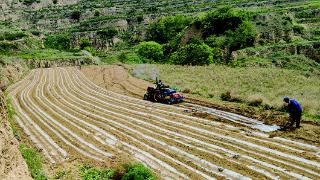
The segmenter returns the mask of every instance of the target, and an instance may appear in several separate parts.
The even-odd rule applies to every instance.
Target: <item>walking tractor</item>
[[[164,103],[171,104],[182,102],[184,100],[184,96],[180,93],[178,92],[174,89],[170,89],[170,87],[169,86],[165,86],[161,81],[161,80],[156,79],[156,83],[154,87],[149,86],[147,89],[147,91],[144,96],[144,100],[148,100],[148,101]]]

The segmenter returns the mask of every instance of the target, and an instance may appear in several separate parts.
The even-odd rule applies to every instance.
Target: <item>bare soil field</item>
[[[125,69],[119,66],[108,66],[106,67],[84,67],[81,71],[76,68],[62,68],[40,69],[33,70],[26,78],[10,88],[10,95],[17,114],[15,119],[33,144],[40,150],[48,163],[59,164],[67,162],[71,159],[80,159],[107,166],[111,166],[120,162],[130,160],[140,161],[150,167],[163,179],[285,179],[320,179],[320,149],[317,145],[302,141],[296,141],[281,137],[270,138],[268,134],[253,129],[248,125],[254,121],[238,115],[218,111],[214,112],[221,119],[225,119],[229,121],[217,121],[193,116],[187,104],[176,106],[157,104],[141,100],[140,95],[149,84],[143,81],[130,77]],[[240,123],[228,123],[232,120],[244,123],[243,127],[238,125]]]

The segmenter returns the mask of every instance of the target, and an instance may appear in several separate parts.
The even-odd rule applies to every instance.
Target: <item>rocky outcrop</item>
[[[50,60],[32,59],[26,60],[26,64],[31,68],[45,68],[58,67],[73,66],[90,65],[97,64],[97,63],[94,59],[87,57],[83,57],[85,58],[67,59],[60,59]]]
[[[266,57],[273,54],[277,52],[282,52],[294,55],[298,55],[300,54],[304,55],[309,58],[314,60],[319,63],[320,63],[320,42],[309,42],[307,43],[301,43],[283,44],[272,46],[248,48],[232,52],[231,59],[234,60],[243,59],[249,57]]]

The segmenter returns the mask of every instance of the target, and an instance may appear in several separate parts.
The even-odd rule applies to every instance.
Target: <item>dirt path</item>
[[[93,70],[83,69],[86,75],[75,68],[34,69],[29,76],[14,87],[10,94],[13,98],[13,103],[17,112],[16,119],[25,132],[34,143],[42,152],[48,162],[53,163],[62,163],[71,158],[89,159],[93,162],[110,164],[122,161],[124,157],[129,159],[133,158],[144,163],[156,171],[162,178],[185,179],[239,179],[275,179],[279,178],[314,179],[320,179],[320,162],[319,147],[305,143],[301,143],[278,137],[270,139],[268,134],[257,132],[247,128],[239,127],[226,123],[194,117],[184,112],[184,108],[151,103],[132,97],[123,94],[127,93],[134,97],[136,93],[144,92],[145,82],[129,77],[124,69],[117,67],[110,67],[112,71],[105,72],[100,66]],[[123,90],[122,94],[112,91]],[[98,86],[92,82],[101,82]],[[88,75],[90,71],[95,73]]]

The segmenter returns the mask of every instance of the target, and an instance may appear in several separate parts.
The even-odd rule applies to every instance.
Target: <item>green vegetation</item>
[[[6,101],[7,116],[10,123],[10,126],[12,130],[13,134],[17,140],[20,140],[20,132],[19,134],[16,124],[15,126],[15,122],[14,119],[13,119],[16,113],[14,108],[13,107],[11,98],[7,98]]]
[[[54,60],[69,59],[73,59],[84,58],[85,57],[82,52],[69,52],[52,49],[45,49],[41,50],[26,50],[18,53],[14,56],[19,57],[25,59],[31,59],[48,60]]]
[[[188,44],[179,49],[179,50],[171,55],[170,59],[173,64],[188,65],[208,65],[212,63],[213,61],[213,50],[207,45],[203,43],[201,44]]]
[[[153,41],[155,41],[159,43],[166,43],[173,39],[188,26],[191,22],[191,18],[186,16],[181,15],[178,15],[174,16],[170,16],[161,18],[155,22],[149,25],[149,27],[147,33],[147,39]]]
[[[76,10],[72,12],[70,16],[70,18],[74,20],[79,21],[81,17],[81,11],[77,10]]]
[[[61,50],[70,50],[71,46],[70,45],[70,36],[66,34],[57,34],[55,35],[51,35],[46,38],[45,42],[45,46],[48,48],[56,49]]]
[[[16,44],[8,42],[1,42],[0,40],[0,52],[5,52],[15,50],[18,48]]]
[[[108,28],[101,30],[97,32],[97,36],[98,36],[102,39],[104,43],[109,43],[107,44],[112,45],[112,41],[111,41],[113,37],[115,37],[118,33],[118,31],[116,29],[112,28]]]
[[[11,32],[7,29],[14,29],[17,34],[29,36],[29,33],[40,38],[45,35],[45,48],[57,49],[63,51],[78,50],[85,49],[100,57],[104,62],[109,63],[118,61],[127,63],[146,62],[144,57],[135,50],[137,45],[145,41],[154,41],[162,45],[163,53],[161,60],[156,59],[147,62],[183,64],[204,65],[211,63],[222,63],[233,66],[245,66],[254,64],[257,59],[263,60],[265,64],[275,64],[277,54],[284,53],[290,57],[294,56],[306,61],[319,59],[319,54],[315,53],[319,48],[315,45],[312,57],[305,51],[293,51],[289,49],[278,49],[278,44],[285,45],[295,43],[306,43],[320,40],[318,31],[319,25],[317,15],[320,4],[315,1],[304,2],[300,1],[261,1],[245,0],[233,1],[229,0],[219,1],[202,1],[182,0],[172,2],[157,0],[151,3],[144,0],[126,2],[114,0],[109,1],[95,0],[93,1],[81,1],[75,4],[64,5],[64,2],[59,2],[59,6],[51,5],[36,9],[25,8],[19,21],[14,22],[7,18],[0,26],[6,28],[5,32]],[[198,47],[200,43],[206,44],[211,48],[212,60],[202,63],[193,63],[198,62],[196,53],[183,59],[185,57],[174,58],[190,47]],[[249,47],[259,49],[273,46],[272,53],[266,55],[264,51],[259,53],[259,57],[234,58],[237,53]],[[20,44],[4,42],[0,40],[2,52],[13,51],[18,51],[22,49],[35,49],[32,45],[27,47]],[[309,68],[302,68],[300,61],[295,60],[284,68],[296,69],[315,72],[319,68],[313,63],[309,62],[307,66],[313,66]],[[20,30],[19,24],[25,21],[34,29],[38,29],[42,31]],[[125,49],[119,49],[115,47],[118,42],[128,43],[129,47]],[[135,58],[126,58],[127,54]],[[41,44],[36,47],[44,48]],[[287,61],[282,57],[281,62]],[[198,39],[199,43],[192,40]],[[58,1],[52,1],[55,5]],[[275,67],[283,67],[276,64]],[[69,18],[74,21],[65,20]],[[139,54],[140,60],[136,58]],[[17,36],[17,40],[22,37]]]
[[[83,180],[107,180],[112,179],[113,175],[114,177],[114,172],[113,170],[105,169],[98,169],[90,166],[84,165],[86,166],[81,167],[80,172],[81,172],[81,176]]]
[[[125,164],[124,167],[124,172],[120,172],[119,170],[105,169],[94,168],[94,167],[86,165],[80,168],[81,176],[83,180],[109,180],[113,179],[130,180],[156,180],[156,178],[154,174],[153,174],[151,170],[142,164],[138,163],[134,163],[132,164]]]
[[[222,65],[198,66],[157,65],[160,71],[160,77],[164,82],[180,89],[184,92],[189,92],[189,95],[214,101],[220,101],[221,95],[224,94],[222,98],[225,100],[238,101],[248,103],[255,101],[253,100],[263,99],[262,106],[266,105],[277,109],[281,109],[283,96],[288,96],[297,99],[303,106],[304,112],[315,115],[319,115],[320,110],[319,97],[318,92],[320,92],[319,85],[320,81],[319,76],[310,76],[306,73],[307,72],[273,68],[244,67],[240,68],[233,68]]]
[[[0,33],[0,41],[6,40],[9,41],[17,40],[22,38],[26,36],[26,34],[22,32],[14,32],[12,33],[6,32],[2,33]]]
[[[80,41],[80,49],[83,50],[83,49],[91,47],[91,43],[89,39],[87,38],[81,38]]]
[[[125,167],[126,171],[127,172],[123,175],[122,180],[156,180],[156,178],[153,174],[151,170],[147,168],[142,164],[138,164],[140,163],[136,164],[130,164]]]
[[[152,41],[148,41],[150,42],[144,42],[140,43],[138,47],[137,48],[138,55],[142,57],[142,58],[146,58],[145,62],[153,62],[151,61],[160,62],[162,60],[163,56],[163,50],[162,45],[158,44],[159,43]]]
[[[39,0],[19,0],[23,5],[14,2],[10,4],[11,8],[1,11],[0,29],[0,64],[4,65],[17,59],[33,60],[50,60],[54,61],[86,58],[85,51],[89,52],[100,59],[102,64],[112,64],[120,62],[128,64],[151,63],[160,68],[160,77],[165,82],[180,89],[189,96],[193,96],[213,101],[226,101],[267,109],[282,110],[282,97],[286,95],[296,99],[301,102],[304,109],[304,118],[320,121],[319,87],[320,65],[320,25],[319,16],[320,2],[316,0],[305,1],[299,0],[292,1],[278,0],[263,1],[249,0],[196,1],[192,0],[182,0],[172,1],[156,0],[151,2],[146,0],[129,1],[109,0],[82,0],[74,4],[56,0],[49,1],[43,8]],[[46,179],[41,166],[42,161],[36,151],[21,144],[20,150],[27,162],[32,176],[36,179]],[[117,174],[116,170],[101,169],[88,166],[83,166],[80,171],[82,179],[116,179]],[[125,166],[125,174],[121,174],[121,179],[155,179],[150,170],[140,164]],[[21,139],[12,119],[15,113],[9,98],[6,103],[12,129],[16,138]],[[62,178],[66,176],[67,171],[59,171],[54,178]]]
[[[42,166],[43,162],[42,158],[35,149],[28,147],[22,144],[19,147],[19,149],[28,166],[28,168],[33,179],[34,178],[36,180],[46,180],[47,178],[45,174]]]

